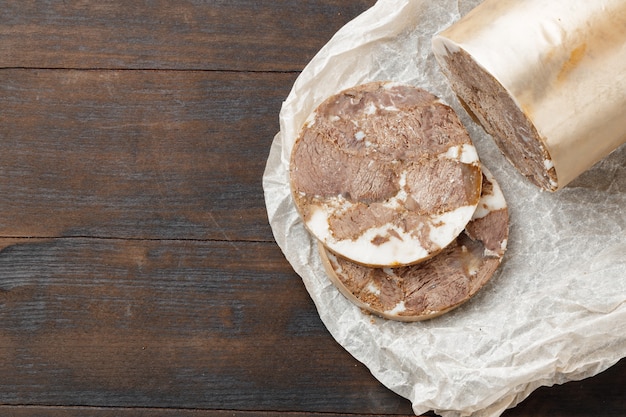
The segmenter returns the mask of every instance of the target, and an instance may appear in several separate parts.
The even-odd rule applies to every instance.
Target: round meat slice
[[[308,230],[331,251],[354,262],[369,266],[394,266],[414,264],[429,258],[443,249],[459,235],[475,211],[480,196],[481,174],[478,155],[466,130],[453,110],[428,91],[411,86],[388,82],[373,82],[348,89],[325,100],[307,120],[294,144],[290,164],[290,179],[295,205]]]
[[[482,194],[478,207],[466,228],[452,243],[436,256],[420,264],[395,268],[373,268],[360,265],[335,255],[319,244],[322,260],[330,278],[344,296],[363,309],[389,319],[401,321],[417,321],[436,317],[464,303],[489,281],[498,267],[506,249],[508,234],[508,211],[505,199],[498,185],[489,172],[484,170]]]

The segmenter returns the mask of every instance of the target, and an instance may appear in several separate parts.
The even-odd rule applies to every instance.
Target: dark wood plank
[[[295,275],[275,244],[259,242],[148,241],[109,239],[59,238],[55,239],[1,239],[0,264],[0,404],[118,407],[196,408],[200,409],[358,413],[412,413],[408,401],[390,392],[331,338],[318,316],[299,277]]]
[[[534,392],[523,402],[516,407],[504,413],[501,417],[530,417],[539,416],[562,417],[590,417],[594,416],[613,417],[621,417],[626,416],[626,358],[603,372],[593,377],[580,381],[569,382],[562,385],[540,388]]]
[[[0,406],[0,413],[14,417],[42,416],[51,417],[113,417],[124,416],[147,417],[245,417],[372,417],[372,414],[338,413],[317,413],[252,411],[214,410],[162,409],[128,408],[67,407],[58,407],[50,406],[46,407],[28,406]],[[413,414],[407,416],[413,416]]]
[[[21,237],[88,236],[157,239],[272,240],[264,203],[261,180],[271,142],[278,131],[278,111],[297,74],[287,74],[169,71],[0,70],[0,112],[3,122],[0,128],[0,235]]]
[[[376,0],[355,0],[348,2],[337,0],[285,0],[266,2],[250,0],[198,2],[190,1],[149,1],[143,0],[98,2],[94,1],[69,2],[21,0],[0,2],[0,67],[80,68],[201,69],[251,71],[299,71],[341,26],[374,4]]]
[[[0,404],[13,406],[0,408],[0,415],[137,415],[134,407],[143,407],[142,415],[168,415],[164,410],[194,409],[213,410],[215,417],[225,410],[288,412],[410,414],[409,403],[383,387],[327,334],[301,282],[272,243],[247,242],[151,241],[113,239],[58,238],[54,239],[1,239],[0,261]],[[505,416],[525,417],[549,415],[554,417],[621,416],[626,409],[623,393],[626,364],[625,360],[594,378],[539,390]],[[41,407],[16,407],[27,403]],[[47,409],[52,404],[63,407]]]

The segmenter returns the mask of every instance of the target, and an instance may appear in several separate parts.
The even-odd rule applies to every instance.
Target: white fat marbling
[[[389,224],[378,227],[371,228],[365,231],[356,239],[336,239],[330,229],[330,216],[343,213],[354,205],[339,194],[333,199],[329,199],[322,205],[312,208],[312,213],[306,224],[308,229],[316,236],[331,250],[347,258],[357,262],[372,265],[402,265],[417,262],[430,256],[431,252],[424,247],[419,237],[421,229],[425,226],[429,227],[428,239],[439,248],[445,247],[460,234],[477,210],[477,206],[463,206],[439,215],[431,216],[425,225],[420,225],[420,229],[407,232],[396,226]],[[405,205],[408,196],[405,190],[407,171],[400,173],[399,183],[400,187],[398,193],[385,201],[382,205],[391,209],[402,209]],[[485,201],[485,207],[495,207],[497,200],[492,201]],[[373,243],[379,237],[387,238],[384,242]]]
[[[487,216],[490,212],[507,208],[506,200],[499,185],[496,181],[491,172],[487,168],[483,166],[482,169],[483,174],[492,185],[492,190],[488,194],[483,191],[479,200],[477,208],[472,217],[472,221]]]
[[[380,288],[379,288],[371,282],[367,285],[367,287],[366,288],[368,292],[377,296],[379,296],[381,292]]]
[[[476,209],[476,206],[461,206],[452,211],[444,213],[440,215],[432,217],[430,223],[431,228],[429,235],[429,239],[441,248],[446,246],[463,231]]]
[[[463,144],[449,147],[446,152],[442,154],[442,157],[453,160],[458,161],[462,163],[469,164],[477,163],[479,159],[476,149],[472,144]]]
[[[406,308],[404,300],[398,302],[393,308],[385,312],[388,314],[392,315],[396,315],[402,313],[406,311]]]

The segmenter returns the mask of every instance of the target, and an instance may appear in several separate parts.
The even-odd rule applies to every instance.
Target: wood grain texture
[[[0,1],[0,67],[91,68],[178,69],[233,70],[244,71],[299,71],[343,24],[374,4],[375,0],[307,0],[303,1],[283,0],[260,2],[256,0],[216,1],[162,0],[96,1],[73,1],[69,2],[24,0],[24,1]]]
[[[377,383],[368,371],[333,341],[320,321],[301,282],[273,243],[237,242],[157,241],[106,239],[9,239],[0,255],[0,361],[0,404],[181,408],[362,413],[410,413],[409,404]]]
[[[341,26],[374,4],[376,0],[178,1],[153,0],[103,1],[0,0],[0,295],[0,416],[93,416],[274,417],[390,415],[411,415],[410,403],[382,386],[366,369],[335,342],[324,327],[302,283],[274,243],[264,207],[261,178],[272,139],[277,132],[280,107],[301,69]],[[624,390],[625,360],[605,372],[587,380],[539,390],[505,417],[625,416]]]
[[[581,381],[576,381],[556,386],[540,388],[534,392],[523,402],[516,407],[505,412],[501,417],[532,417],[539,416],[562,417],[590,417],[594,416],[613,417],[621,417],[626,415],[626,359],[622,359],[615,365],[595,376]]]
[[[113,408],[91,407],[60,407],[50,406],[46,407],[28,406],[0,406],[0,413],[4,412],[13,417],[43,416],[50,417],[117,417],[121,415],[131,415],[135,417],[372,417],[372,414],[343,413],[281,412],[224,410],[210,410],[170,409],[156,408],[152,409],[138,408]]]
[[[0,113],[6,122],[0,130],[2,149],[0,153],[0,236],[36,237],[76,236],[140,238],[153,239],[272,240],[264,203],[261,181],[270,144],[278,129],[278,114],[281,104],[295,78],[294,74],[264,74],[182,71],[144,71],[0,70]]]

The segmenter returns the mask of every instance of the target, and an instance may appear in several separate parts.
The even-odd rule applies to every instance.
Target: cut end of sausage
[[[492,136],[499,149],[518,171],[535,185],[547,191],[555,191],[560,187],[553,161],[541,136],[527,114],[497,79],[472,58],[470,54],[450,41],[437,36],[433,41],[433,51],[451,87],[470,116],[481,125],[486,132]]]

